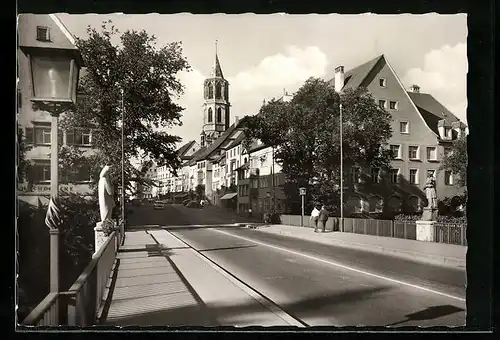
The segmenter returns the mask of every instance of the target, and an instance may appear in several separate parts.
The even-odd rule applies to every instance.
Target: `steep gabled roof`
[[[195,162],[207,159],[216,151],[221,148],[224,142],[228,140],[236,129],[241,126],[242,123],[246,120],[246,116],[239,120],[237,124],[233,123],[223,134],[208,146],[202,148],[193,154],[193,158],[192,161]]]
[[[423,117],[429,127],[437,134],[439,134],[438,129],[438,120],[445,120],[450,126],[454,122],[460,121],[457,117],[438,101],[431,95],[424,93],[408,92],[409,96]]]
[[[189,142],[180,147],[177,151],[177,155],[182,158],[186,155],[185,154],[191,147],[195,142],[194,140],[193,140]]]
[[[56,49],[77,50],[74,38],[64,25],[55,14],[20,14],[18,19],[19,41],[19,46],[27,46],[46,49]],[[49,27],[49,41],[41,41],[37,40],[37,27]]]
[[[237,138],[232,141],[228,146],[227,149],[230,149],[238,145],[245,139],[245,135],[243,131],[241,131],[241,132],[237,137]]]
[[[344,79],[344,85],[343,89],[349,88],[354,89],[358,88],[363,82],[376,65],[384,56],[383,54],[371,60],[352,69],[345,72]],[[333,77],[328,83],[332,86],[336,85]]]

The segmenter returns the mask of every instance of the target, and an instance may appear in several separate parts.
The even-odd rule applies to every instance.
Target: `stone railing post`
[[[103,228],[103,221],[96,223],[96,227],[94,228],[95,242],[95,249],[94,254],[95,254],[99,251],[102,246],[106,241],[108,236],[106,236],[106,235]],[[115,221],[111,222],[115,225],[115,230],[117,227]]]

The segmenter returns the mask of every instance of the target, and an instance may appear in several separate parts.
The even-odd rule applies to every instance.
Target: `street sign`
[[[299,191],[301,196],[305,196],[306,194],[306,188],[302,187],[303,188],[299,188]]]

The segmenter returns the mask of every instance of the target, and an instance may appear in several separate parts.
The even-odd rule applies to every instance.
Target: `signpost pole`
[[[303,188],[303,187],[299,189],[299,193],[301,197],[301,227],[305,226],[304,225],[305,204],[305,202],[306,188]]]

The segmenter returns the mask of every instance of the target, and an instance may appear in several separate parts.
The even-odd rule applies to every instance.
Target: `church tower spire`
[[[203,116],[203,126],[201,134],[201,146],[208,146],[222,134],[226,130],[229,128],[230,116],[229,107],[230,109],[229,96],[229,82],[224,78],[218,55],[217,39],[215,42],[215,58],[212,71],[210,77],[204,81],[204,93]]]

